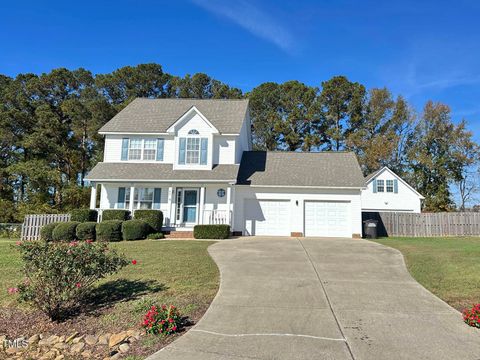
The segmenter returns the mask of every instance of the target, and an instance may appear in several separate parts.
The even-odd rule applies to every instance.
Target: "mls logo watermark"
[[[4,339],[3,342],[3,347],[4,349],[13,348],[27,348],[28,346],[28,340],[23,337],[19,337],[21,338],[14,339],[8,340],[10,339]]]

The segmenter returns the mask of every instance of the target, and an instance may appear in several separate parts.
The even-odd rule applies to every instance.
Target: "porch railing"
[[[225,210],[204,210],[203,213],[203,224],[230,224],[231,215],[231,211]]]
[[[231,211],[225,210],[204,210],[202,216],[203,224],[225,224],[229,225],[231,218]],[[105,209],[96,208],[98,215],[98,222],[102,222],[103,210]],[[174,221],[170,223],[170,226],[179,226]]]

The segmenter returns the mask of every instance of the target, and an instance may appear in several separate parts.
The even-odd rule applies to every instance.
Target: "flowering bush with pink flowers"
[[[476,304],[469,311],[468,309],[464,310],[463,315],[464,322],[473,327],[480,328],[480,304]]]
[[[169,306],[163,305],[160,307],[153,305],[148,311],[145,315],[141,326],[145,328],[147,334],[164,335],[168,335],[179,331],[182,324],[182,318],[178,310],[175,306],[171,305]]]
[[[110,249],[107,243],[97,243],[89,241],[54,242],[34,241],[25,241],[17,245],[21,255],[25,277],[24,282],[18,286],[19,300],[30,303],[46,314],[53,320],[60,320],[77,310],[82,300],[91,290],[94,283],[98,280],[116,272],[129,263],[125,257]]]

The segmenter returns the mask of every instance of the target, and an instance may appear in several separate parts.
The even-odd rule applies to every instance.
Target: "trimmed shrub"
[[[27,277],[18,287],[19,299],[33,305],[53,320],[62,320],[66,317],[81,309],[84,299],[89,296],[96,281],[116,272],[129,263],[123,255],[118,255],[114,249],[109,249],[107,243],[75,242],[67,243],[61,242],[25,241],[18,246],[23,262],[23,272]]]
[[[41,239],[48,242],[49,241],[53,241],[53,231],[55,228],[59,223],[60,222],[56,222],[48,224],[47,224],[43,226],[40,230]]]
[[[63,222],[58,224],[54,229],[52,235],[53,241],[66,241],[68,242],[76,240],[76,227],[78,226],[79,222],[74,221],[70,221],[68,222]]]
[[[147,237],[147,239],[154,239],[152,240],[159,239],[164,239],[164,237],[165,237],[163,233],[150,233]]]
[[[76,235],[79,240],[95,240],[96,238],[96,233],[95,229],[97,224],[96,222],[83,222],[78,225],[76,229]]]
[[[195,225],[194,228],[194,238],[199,239],[227,239],[230,235],[230,225]]]
[[[75,209],[70,212],[71,217],[70,221],[75,221],[83,223],[86,222],[96,222],[97,220],[97,215],[98,215],[96,210],[88,209]]]
[[[151,232],[161,232],[161,230],[163,223],[163,215],[162,211],[158,210],[136,210],[134,213],[134,218],[138,220],[142,220],[149,224],[151,228]]]
[[[102,215],[102,221],[117,220],[123,221],[131,219],[130,218],[130,212],[129,210],[117,209],[106,209],[108,210],[103,210]]]
[[[159,210],[135,210],[134,214],[133,215],[134,219],[141,220],[145,221],[150,227],[151,228],[150,232],[160,232],[162,231],[163,219],[163,214],[164,213]]]
[[[96,234],[96,241],[122,241],[122,221],[116,220],[108,220],[106,221],[102,221],[101,223],[97,223],[95,228]]]
[[[123,222],[122,227],[122,234],[124,240],[134,240],[145,239],[148,234],[149,234],[150,230],[150,225],[142,220],[128,220]]]

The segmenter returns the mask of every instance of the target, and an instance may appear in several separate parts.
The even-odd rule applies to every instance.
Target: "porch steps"
[[[193,231],[170,231],[170,232],[165,234],[165,238],[170,239],[186,239],[192,239],[194,238],[193,233]]]

